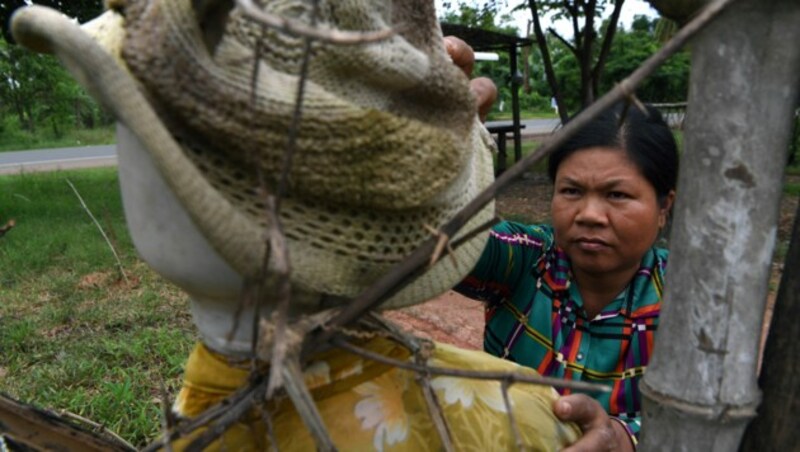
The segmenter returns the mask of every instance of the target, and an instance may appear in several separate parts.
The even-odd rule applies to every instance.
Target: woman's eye
[[[577,195],[580,193],[578,189],[571,187],[562,187],[559,191],[562,195],[566,195],[571,196]]]
[[[627,199],[631,197],[626,193],[617,191],[611,191],[613,192],[609,192],[608,197],[612,199]]]

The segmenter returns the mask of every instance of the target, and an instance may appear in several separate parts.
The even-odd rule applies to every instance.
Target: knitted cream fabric
[[[280,217],[289,243],[293,283],[310,290],[349,298],[357,295],[430,236],[425,226],[440,227],[492,181],[491,139],[477,120],[467,80],[446,56],[432,1],[321,0],[317,23],[324,27],[355,31],[397,30],[393,37],[377,43],[343,46],[317,42],[313,43],[296,150],[289,178],[289,193],[281,205]],[[183,194],[179,183],[189,174],[166,165],[161,169],[199,229],[224,259],[246,278],[258,275],[265,251],[266,222],[259,173],[265,177],[268,191],[276,189],[294,107],[304,40],[273,29],[264,29],[243,17],[240,11],[219,6],[226,2],[179,0],[128,0],[123,6],[124,34],[117,22],[91,26],[99,42],[115,57],[120,53],[125,65],[178,145],[182,157],[153,144],[147,147],[157,161],[188,159],[204,180],[193,193]],[[457,268],[446,258],[383,306],[388,307],[419,303],[452,287],[469,271],[483,248],[485,237],[482,233],[456,249]],[[264,12],[311,23],[311,3],[300,0],[265,1]],[[465,232],[492,218],[493,206],[487,207],[464,228]],[[128,124],[134,134],[145,139],[150,132],[147,127]],[[230,222],[220,211],[232,211]]]

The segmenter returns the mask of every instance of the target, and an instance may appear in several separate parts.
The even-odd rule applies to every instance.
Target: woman
[[[666,221],[675,196],[678,157],[673,135],[656,110],[648,107],[647,115],[636,109],[629,109],[623,125],[619,127],[622,108],[614,108],[595,120],[551,156],[547,170],[554,187],[551,209],[553,226],[504,223],[493,229],[490,241],[474,271],[457,289],[463,293],[488,302],[484,347],[487,352],[532,367],[543,375],[607,383],[614,391],[592,400],[582,396],[561,399],[555,406],[556,415],[594,428],[612,428],[620,446],[635,446],[640,424],[641,401],[638,384],[650,357],[660,307],[667,251],[653,246]],[[570,415],[570,408],[588,412],[589,424]]]
[[[567,416],[571,402],[593,413],[592,422],[612,429],[621,441],[628,435],[634,445],[639,428],[640,396],[637,388],[652,349],[653,334],[657,326],[667,251],[652,247],[673,203],[677,161],[676,147],[669,130],[655,110],[649,109],[649,117],[636,110],[629,110],[623,126],[618,127],[621,108],[610,110],[554,153],[549,162],[549,174],[555,186],[551,205],[553,226],[528,226],[504,222],[493,230],[489,245],[472,274],[458,287],[463,293],[489,302],[484,347],[490,353],[533,367],[543,375],[606,382],[614,391],[597,399],[604,413],[586,397],[566,398],[556,405],[556,413]],[[602,419],[606,411],[611,417]]]
[[[678,161],[677,147],[673,137],[657,110],[648,106],[646,114],[634,107],[626,110],[619,104],[586,126],[551,156],[547,170],[554,187],[551,208],[553,226],[504,223],[494,228],[487,247],[473,272],[456,289],[464,294],[488,302],[484,347],[487,352],[533,368],[543,375],[607,383],[614,391],[594,398],[565,391],[553,408],[559,418],[577,422],[585,432],[576,450],[632,450],[635,446],[640,426],[641,397],[637,385],[649,361],[660,308],[667,251],[653,246],[665,224],[675,196]],[[451,40],[449,46],[457,64],[470,53],[461,42]],[[486,84],[482,81],[475,93],[479,101],[485,101]]]

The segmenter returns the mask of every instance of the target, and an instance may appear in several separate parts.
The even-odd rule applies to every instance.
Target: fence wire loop
[[[420,383],[430,413],[445,450],[453,450],[452,436],[440,403],[429,381],[437,375],[499,382],[516,444],[522,451],[524,446],[508,392],[511,384],[536,384],[586,391],[609,392],[608,386],[521,373],[471,370],[436,367],[429,364],[435,346],[430,342],[405,333],[375,314],[374,310],[392,294],[402,289],[446,253],[453,257],[453,251],[465,238],[450,242],[467,222],[499,193],[538,161],[546,157],[578,130],[616,102],[623,100],[646,113],[645,107],[635,95],[636,87],[734,0],[718,0],[711,3],[633,73],[559,130],[532,154],[510,168],[445,224],[436,229],[432,237],[350,303],[339,309],[293,319],[289,314],[292,289],[289,277],[292,271],[286,236],[280,221],[280,201],[288,193],[288,181],[302,120],[304,92],[308,79],[312,43],[317,41],[335,45],[359,45],[379,42],[394,37],[397,30],[361,31],[345,31],[318,25],[319,0],[314,0],[310,24],[264,12],[253,0],[236,0],[236,5],[247,18],[261,25],[263,30],[272,28],[303,38],[303,53],[296,92],[293,116],[288,130],[280,181],[274,194],[268,190],[262,173],[259,177],[265,200],[265,215],[269,220],[264,239],[269,244],[263,260],[262,281],[245,293],[254,298],[241,300],[243,308],[255,302],[252,368],[247,384],[218,404],[192,419],[172,420],[165,416],[165,435],[143,450],[156,450],[168,446],[175,440],[196,434],[187,450],[202,450],[215,441],[246,415],[254,412],[260,415],[267,427],[273,448],[279,447],[271,421],[270,404],[288,398],[294,405],[319,449],[333,452],[336,448],[304,380],[303,367],[321,350],[334,347],[363,358],[413,372]],[[354,345],[348,337],[390,337],[409,350],[413,360],[397,360]],[[258,308],[268,293],[276,296],[276,308],[269,322],[262,318]],[[255,93],[260,58],[266,50],[259,47],[255,53],[252,88]],[[465,234],[469,237],[491,226],[495,220]],[[56,42],[48,42],[54,53],[67,52]],[[0,236],[14,226],[12,222],[0,228]]]
[[[428,364],[434,345],[428,341],[422,340],[399,330],[371,310],[384,299],[401,288],[427,267],[437,262],[443,254],[453,255],[453,248],[464,242],[464,237],[450,244],[450,239],[475,213],[528,168],[549,154],[573,133],[615,102],[623,100],[647,113],[646,108],[634,93],[637,86],[732,0],[719,0],[708,7],[705,14],[701,13],[629,77],[619,82],[616,87],[563,127],[533,154],[512,167],[446,224],[438,229],[425,225],[433,237],[353,302],[342,309],[330,311],[324,320],[318,321],[311,328],[306,321],[304,346],[289,353],[280,350],[278,344],[284,342],[278,330],[271,337],[273,344],[269,379],[264,374],[264,366],[257,366],[248,386],[202,415],[202,421],[192,420],[189,427],[178,425],[163,441],[168,441],[201,427],[208,429],[191,446],[205,445],[209,439],[222,433],[249,409],[258,409],[264,416],[270,399],[289,396],[321,451],[336,449],[303,380],[302,366],[317,351],[332,346],[364,358],[414,372],[422,390],[432,420],[445,450],[453,450],[453,442],[442,408],[430,383],[432,375],[445,375],[457,377],[498,381],[516,446],[524,451],[522,436],[513,413],[513,408],[508,392],[511,384],[538,384],[584,391],[608,392],[609,388],[603,385],[523,374],[439,368]],[[251,0],[237,0],[237,4],[248,17],[267,27],[277,28],[305,39],[305,51],[300,73],[293,121],[289,130],[282,177],[283,182],[289,173],[302,110],[303,89],[308,77],[307,69],[311,42],[315,40],[344,45],[381,41],[393,35],[391,30],[372,33],[341,32],[271,15],[257,9]],[[393,359],[355,345],[346,338],[366,339],[379,336],[390,337],[408,349],[414,362]],[[280,228],[272,228],[265,232],[271,245],[285,240]],[[285,322],[285,330],[301,331],[297,324],[305,320],[290,322],[287,317],[278,317],[275,323]],[[285,192],[286,186],[278,188],[278,197],[269,216],[276,220],[280,198]],[[466,234],[472,236],[496,223],[498,218]],[[270,439],[277,448],[276,440],[270,426]],[[314,1],[313,25],[319,4]],[[283,379],[274,379],[277,372]],[[260,328],[258,336],[264,336]]]

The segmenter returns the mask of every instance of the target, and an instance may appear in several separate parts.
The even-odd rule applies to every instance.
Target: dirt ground
[[[453,292],[449,292],[426,303],[394,311],[387,312],[386,316],[405,329],[423,337],[472,349],[482,349],[484,317],[482,304]],[[497,199],[496,208],[501,218],[525,222],[549,222],[549,208],[551,189],[548,178],[543,174],[527,174],[501,194]],[[790,236],[793,219],[798,207],[798,197],[785,197],[782,201],[778,237],[779,243],[786,243]],[[771,316],[775,295],[782,270],[782,262],[776,261],[773,266],[771,281],[771,290],[765,315],[765,325],[762,336],[765,337]],[[800,176],[789,176],[791,182],[800,182]]]

